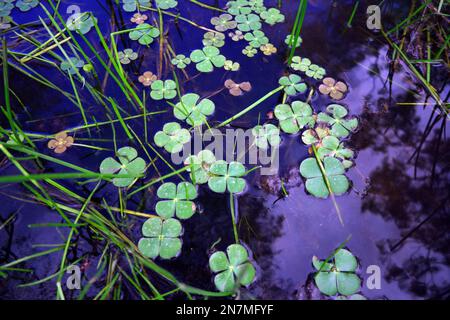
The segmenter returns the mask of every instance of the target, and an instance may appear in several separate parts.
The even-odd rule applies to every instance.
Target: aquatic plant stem
[[[280,91],[284,89],[284,85],[279,87],[271,91],[261,98],[243,110],[232,117],[226,120],[219,124],[216,128],[219,128],[224,126],[239,118],[240,117],[250,111],[269,98]]]
[[[238,245],[239,244],[239,240],[237,228],[236,222],[235,211],[234,194],[230,192],[230,207],[231,215],[233,230],[235,241]]]

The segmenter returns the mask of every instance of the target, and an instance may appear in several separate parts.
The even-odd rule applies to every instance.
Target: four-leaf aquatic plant
[[[138,25],[134,30],[129,33],[129,38],[132,40],[136,40],[142,45],[147,45],[151,44],[154,40],[156,38],[160,35],[160,33],[159,29],[149,24],[145,23]]]
[[[156,205],[156,213],[161,217],[165,219],[171,218],[175,216],[180,219],[188,219],[195,213],[196,207],[193,201],[197,196],[197,191],[194,185],[188,182],[182,182],[177,185],[171,182],[167,182],[160,186],[157,191],[158,198],[167,200],[159,201]]]
[[[212,72],[214,69],[214,67],[219,68],[223,67],[226,60],[225,56],[221,55],[219,49],[213,46],[205,46],[202,50],[198,49],[193,51],[190,56],[192,62],[196,63],[196,67],[198,71],[203,72]]]
[[[203,184],[208,182],[210,176],[209,174],[209,170],[212,164],[216,162],[216,158],[213,153],[209,150],[202,150],[196,155],[192,155],[187,158],[183,163],[188,167],[187,170],[190,174],[191,180],[196,184]]]
[[[315,283],[321,292],[332,297],[338,293],[342,295],[349,296],[354,294],[360,290],[361,284],[361,280],[355,272],[358,266],[357,260],[351,252],[345,249],[339,249],[329,261],[321,261],[315,256],[313,257],[312,262],[317,272],[314,277]]]
[[[181,120],[185,120],[188,124],[193,126],[197,126],[201,125],[207,121],[206,117],[214,113],[215,107],[214,103],[208,99],[200,99],[199,95],[193,93],[189,93],[182,96],[180,102],[175,105],[174,110],[174,115],[177,119]]]
[[[310,105],[304,102],[300,101],[294,101],[291,105],[285,104],[281,104],[276,106],[274,112],[276,118],[280,121],[280,125],[282,130],[287,133],[293,134],[297,133],[306,126],[310,126],[311,127],[315,124],[315,120],[313,115],[313,111]]]
[[[113,158],[109,157],[103,160],[100,165],[100,172],[103,174],[113,174],[118,172],[119,175],[129,175],[132,177],[120,178],[115,178],[112,180],[114,185],[118,187],[126,187],[130,186],[135,179],[139,177],[144,173],[146,168],[146,164],[144,160],[138,156],[136,149],[129,147],[124,147],[117,150],[116,156],[118,157],[119,161],[117,161]]]
[[[342,163],[339,159],[332,157],[325,157],[323,161],[323,173],[316,158],[308,158],[302,161],[300,168],[300,173],[306,180],[305,184],[307,191],[316,197],[321,198],[327,198],[330,193],[330,188],[334,195],[341,195],[348,191],[349,186],[349,182],[345,174],[345,169]],[[327,185],[327,181],[329,182],[329,186]]]
[[[252,134],[255,139],[255,144],[258,148],[266,150],[270,146],[275,148],[279,146],[281,141],[280,130],[274,125],[269,123],[269,124],[260,125],[256,126],[252,129]]]
[[[165,124],[162,131],[157,132],[154,137],[155,144],[159,147],[164,147],[167,152],[171,153],[176,153],[182,150],[184,144],[190,141],[191,136],[187,129],[181,128],[180,124],[175,122],[171,122]]]
[[[246,183],[245,179],[242,178],[246,172],[244,165],[238,162],[230,162],[229,164],[223,160],[219,160],[212,164],[210,168],[210,172],[211,176],[208,182],[208,185],[211,190],[218,193],[223,193],[228,190],[228,192],[233,193],[240,193],[245,189]]]
[[[348,136],[351,132],[355,131],[358,126],[358,120],[352,117],[347,119],[348,112],[347,108],[341,105],[337,104],[332,104],[326,107],[327,113],[322,112],[318,114],[317,121],[319,123],[325,123],[331,126],[331,134],[336,137],[340,138],[344,138]]]
[[[171,218],[172,219],[163,220],[159,218],[150,218],[144,222],[142,229],[142,233],[144,237],[139,240],[138,246],[139,250],[143,255],[153,259],[159,256],[163,259],[170,259],[175,257],[180,253],[182,245],[181,239],[179,238],[182,234],[183,230],[181,224],[178,220]]]
[[[256,271],[249,259],[247,250],[241,244],[233,244],[227,247],[226,253],[222,251],[219,251],[212,254],[209,259],[209,265],[212,272],[218,273],[214,278],[215,285],[220,292],[234,292],[240,285],[245,286],[249,285],[255,280]]]
[[[166,81],[159,80],[155,80],[151,85],[151,90],[150,94],[152,99],[156,100],[160,100],[164,99],[169,100],[175,98],[177,94],[175,81],[171,80],[164,80]]]
[[[295,74],[292,74],[288,76],[284,76],[279,79],[279,84],[285,87],[284,90],[286,94],[290,96],[294,96],[298,94],[303,93],[307,90],[307,85],[303,82],[301,77]]]

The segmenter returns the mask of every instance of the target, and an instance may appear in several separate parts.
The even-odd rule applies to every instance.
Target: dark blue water
[[[251,251],[258,268],[257,281],[241,294],[245,297],[284,299],[302,299],[321,298],[310,281],[312,255],[324,258],[350,236],[347,246],[360,260],[359,275],[366,281],[368,265],[377,265],[381,271],[381,289],[370,290],[364,283],[362,293],[370,299],[409,299],[448,298],[450,286],[449,233],[450,142],[443,132],[449,124],[440,118],[432,106],[401,106],[397,103],[425,102],[426,94],[415,82],[403,65],[398,66],[391,86],[388,80],[391,53],[382,38],[365,27],[367,1],[361,1],[352,28],[345,27],[354,1],[309,1],[307,16],[302,33],[303,43],[297,53],[324,67],[329,75],[345,81],[351,89],[343,102],[360,121],[360,128],[347,143],[357,152],[356,166],[347,173],[353,184],[349,194],[336,198],[346,226],[340,226],[332,201],[316,199],[306,194],[298,169],[300,162],[308,156],[308,151],[297,136],[282,135],[280,176],[261,176],[254,171],[247,177],[248,191],[238,197],[239,236]],[[239,72],[225,74],[221,71],[198,75],[193,67],[188,69],[189,80],[181,75],[183,92],[195,92],[214,101],[217,109],[211,122],[227,119],[278,86],[278,79],[286,73],[285,60],[288,53],[283,40],[292,28],[298,1],[284,1],[281,10],[286,16],[286,23],[264,27],[264,31],[279,50],[275,56],[248,58],[240,54],[245,44],[229,41],[221,51],[226,57],[242,64]],[[227,196],[216,194],[201,186],[198,202],[202,211],[184,224],[183,251],[176,260],[160,263],[184,282],[197,287],[215,290],[207,264],[209,248],[219,239],[218,249],[224,249],[233,239]],[[0,231],[0,260],[2,264],[42,250],[38,245],[63,243],[67,228],[28,228],[29,223],[61,222],[58,213],[11,197],[26,198],[26,192],[18,185],[1,185],[0,199],[5,204],[0,212],[0,224],[13,215],[15,220]],[[10,69],[10,86],[19,96],[30,114],[20,113],[20,121],[26,131],[51,134],[83,124],[76,107],[59,94]],[[38,286],[18,288],[18,284],[39,279],[58,271],[61,254],[55,253],[26,263],[22,267],[35,270],[33,274],[14,272],[0,282],[0,296],[4,299],[54,299],[56,287],[53,280]],[[181,21],[166,17],[164,26],[176,53],[187,54],[201,46],[203,32]],[[157,71],[159,52],[156,45],[144,49],[124,37],[118,41],[120,49],[131,47],[140,53],[140,59],[126,69],[137,88],[142,89],[136,78],[144,71]],[[84,283],[93,277],[102,248],[91,242],[92,234],[86,230],[76,237],[79,246],[68,255],[72,261],[84,256]],[[118,27],[131,28],[129,12],[111,20],[111,9],[105,2],[78,2],[83,11],[91,10],[99,20],[99,26],[106,36]],[[95,171],[105,157],[105,153],[75,147],[59,158]],[[232,124],[245,128],[251,128],[281,101],[281,94],[274,96]],[[209,20],[217,13],[180,0],[179,13],[205,27],[211,27]],[[383,19],[389,24],[399,22],[409,11],[408,1],[389,1],[383,8]],[[251,81],[253,90],[241,97],[233,97],[225,90],[218,93],[229,76],[236,82]],[[32,62],[33,67],[66,90],[71,91],[67,78],[38,63]],[[89,115],[100,121],[107,120],[102,107],[94,103],[86,90],[81,90]],[[149,119],[149,138],[166,122],[173,120],[171,113]],[[143,219],[128,217],[129,236],[137,242]],[[34,21],[44,14],[40,8],[25,14],[14,12],[13,17],[18,22]],[[104,93],[115,97],[121,106],[127,108],[127,103],[109,78]],[[105,197],[117,206],[117,191],[110,185],[101,189],[96,198]],[[151,188],[145,200],[143,211],[153,212],[156,189]],[[91,130],[92,138],[112,139],[110,126],[104,126],[101,131]],[[312,100],[315,111],[323,110],[329,100],[317,95]],[[65,181],[67,186],[86,196],[94,185],[81,186]],[[164,103],[148,100],[147,111],[169,109]],[[437,65],[432,68],[433,77],[445,79],[446,66]],[[131,144],[117,125],[118,146]],[[133,130],[143,135],[142,119],[131,122]],[[289,196],[279,200],[281,180],[285,183]],[[93,31],[88,35],[102,56],[103,51]],[[13,166],[2,166],[1,175],[17,174]],[[44,140],[37,143],[41,152],[53,155]],[[139,208],[140,195],[127,203],[129,209]],[[102,276],[87,297],[92,297],[105,281]],[[444,81],[436,80],[438,89],[443,87],[442,97],[449,93]],[[125,287],[123,299],[138,298]],[[29,46],[19,43],[10,50],[29,50]],[[112,148],[112,141],[104,141],[95,145]],[[86,132],[77,132],[77,139],[89,138]],[[93,55],[91,61],[98,70],[103,70]],[[163,71],[162,78],[172,78],[169,69]],[[46,32],[41,27],[37,36],[46,39]],[[63,0],[60,10],[63,14],[69,3]],[[77,297],[78,291],[67,291],[67,297]],[[47,170],[62,171],[47,162]],[[203,1],[207,3],[224,5],[226,1]],[[275,6],[278,1],[266,1],[267,6]],[[20,111],[18,101],[12,99],[16,109]],[[170,172],[160,163],[162,173]],[[156,177],[156,172],[150,172],[148,177]],[[126,111],[136,114],[131,107]]]

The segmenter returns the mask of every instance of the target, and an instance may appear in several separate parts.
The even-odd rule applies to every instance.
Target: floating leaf
[[[256,49],[253,47],[249,45],[250,46],[246,46],[242,51],[243,54],[249,57],[254,57],[257,53],[257,49]]]
[[[54,138],[49,141],[47,145],[49,149],[55,150],[53,151],[58,154],[63,153],[70,147],[72,146],[74,142],[74,138],[72,136],[68,136],[66,132],[61,132],[57,134],[56,134]]]
[[[165,183],[158,188],[157,193],[158,198],[168,200],[159,201],[156,205],[156,213],[161,217],[165,219],[171,218],[175,216],[180,219],[189,219],[195,212],[195,204],[190,200],[194,200],[197,196],[197,192],[195,187],[193,184],[186,182],[180,182],[177,187],[174,183],[168,182],[170,183]]]
[[[80,68],[84,66],[84,61],[83,61],[77,57],[69,57],[69,60],[66,60],[62,62],[60,66],[62,70],[66,72],[71,75],[73,75],[77,73]]]
[[[136,60],[138,58],[138,54],[131,49],[129,48],[119,51],[118,54],[119,61],[123,64],[128,64],[132,61]]]
[[[269,43],[268,44],[262,45],[260,48],[263,53],[268,56],[273,54],[277,52],[277,49],[273,44]]]
[[[329,195],[329,191],[326,183],[316,159],[314,158],[307,158],[300,164],[300,172],[303,177],[307,179],[305,184],[307,191],[316,197],[321,198],[327,198]],[[341,195],[348,191],[349,182],[345,175],[345,169],[340,160],[332,157],[325,157],[323,161],[324,173],[330,184],[331,191],[336,195]]]
[[[0,17],[3,18],[10,16],[12,9],[14,9],[14,3],[13,5],[14,0],[2,0],[4,1],[0,1]]]
[[[184,163],[188,167],[187,171],[190,172],[190,176],[192,181],[196,184],[203,184],[208,182],[210,176],[209,173],[210,168],[213,163],[217,161],[213,153],[209,150],[201,150],[196,157],[196,155],[192,155],[187,158]]]
[[[285,41],[285,43],[289,46],[287,47],[292,47],[295,38],[292,38],[292,37],[290,34],[286,36]],[[296,45],[296,48],[300,47],[302,43],[302,38],[300,37],[298,37]]]
[[[165,220],[161,220],[160,218],[150,218],[143,224],[142,231],[144,238],[139,239],[138,247],[140,252],[145,256],[153,259],[159,256],[164,259],[170,259],[175,257],[181,252],[182,243],[179,238],[182,233],[182,227],[179,221],[173,218]]]
[[[218,290],[222,292],[233,292],[239,285],[246,286],[250,285],[254,280],[256,274],[256,270],[248,258],[247,250],[241,244],[233,244],[227,247],[227,252],[219,251],[211,255],[209,259],[209,263],[210,269],[215,273],[219,273],[214,277],[214,282]]]
[[[196,63],[196,67],[198,71],[203,72],[212,72],[215,67],[219,68],[223,67],[226,59],[222,54],[221,56],[219,49],[215,47],[211,46],[207,46],[200,50],[198,49],[193,51],[190,56],[192,62]]]
[[[350,118],[347,117],[348,111],[344,106],[337,104],[332,104],[326,107],[327,113],[322,112],[318,114],[317,121],[319,123],[325,123],[331,126],[331,134],[336,137],[340,138],[344,138],[348,136],[351,132],[355,131],[358,126],[358,120],[355,118],[350,117]]]
[[[127,178],[113,178],[113,184],[118,187],[127,187],[131,185],[134,180],[140,176],[145,172],[146,164],[142,158],[138,157],[138,153],[134,148],[130,147],[124,147],[117,150],[117,155],[119,162],[111,157],[104,159],[100,165],[100,172],[103,174],[113,174],[117,172],[120,175],[130,175],[133,177]]]
[[[225,35],[221,33],[215,32],[207,32],[204,34],[204,38],[202,41],[203,45],[206,46],[213,46],[219,48],[224,46],[225,42]]]
[[[201,125],[207,121],[206,117],[214,113],[215,107],[214,103],[208,99],[204,99],[200,100],[200,96],[193,93],[182,95],[180,103],[179,101],[174,108],[174,115],[177,119],[181,120],[185,120],[188,124],[193,126],[197,126]]]
[[[252,87],[250,83],[250,82],[235,83],[233,80],[229,79],[227,79],[224,84],[224,85],[228,90],[229,88],[229,93],[234,96],[241,96],[244,92],[248,92],[251,91]]]
[[[191,59],[185,56],[186,55],[178,54],[180,55],[176,55],[176,57],[171,60],[171,63],[176,66],[180,69],[184,69],[185,67],[191,63]]]
[[[137,10],[138,10],[138,5],[141,6],[150,7],[150,0],[122,0],[123,4],[122,6],[125,12],[133,12]]]
[[[129,20],[132,22],[137,24],[141,24],[145,23],[145,22],[148,18],[148,16],[144,14],[139,13],[135,13],[131,19]]]
[[[250,14],[246,15],[247,14],[244,14],[236,16],[235,21],[238,23],[237,28],[243,32],[249,32],[253,30],[260,30],[262,26],[260,21],[260,17],[258,15],[254,14]]]
[[[319,67],[318,65],[312,64],[311,60],[307,58],[302,58],[298,56],[296,56],[292,58],[291,68],[297,71],[300,71],[305,73],[307,77],[313,78],[318,80],[322,79],[326,72],[323,68]]]
[[[319,261],[314,255],[313,260],[313,264],[318,272],[314,275],[315,282],[320,291],[325,294],[331,296],[335,295],[338,293],[347,296],[354,294],[360,290],[361,284],[361,280],[355,273],[358,264],[356,259],[351,252],[345,249],[339,249],[335,254],[330,262]]]
[[[284,76],[279,79],[279,84],[283,86],[285,86],[284,90],[286,94],[290,96],[294,96],[300,93],[304,93],[307,89],[307,88],[306,84],[302,82],[302,78],[296,74],[292,74],[288,76]]]
[[[274,112],[276,118],[280,121],[280,125],[282,130],[287,133],[294,134],[298,132],[306,126],[314,127],[315,121],[313,114],[313,111],[310,105],[304,102],[298,101],[294,101],[291,105],[285,104],[281,104],[276,106]]]
[[[261,47],[263,45],[268,44],[269,40],[262,31],[258,30],[255,31],[246,33],[244,37],[245,41],[246,39],[252,47],[257,48]]]
[[[218,17],[213,17],[211,20],[211,24],[213,24],[214,25],[216,30],[222,32],[232,29],[236,28],[238,22],[234,21],[233,22],[233,17],[229,14],[222,14]]]
[[[340,158],[341,159],[348,159],[354,157],[354,152],[350,149],[344,147],[344,144],[339,141],[339,139],[334,136],[327,136],[323,138],[323,139],[317,151],[320,158],[322,159],[327,156]]]
[[[274,147],[278,147],[281,141],[279,128],[272,124],[264,124],[263,126],[259,125],[252,129],[252,133],[255,138],[255,144],[258,148],[262,149],[266,149],[270,146]]]
[[[229,1],[227,4],[228,10],[227,10],[230,14],[235,15],[246,15],[251,13],[253,9],[249,6],[249,2],[246,0],[236,0],[234,1]]]
[[[97,23],[97,19],[89,12],[86,12],[82,13],[76,13],[72,15],[66,23],[67,27],[70,31],[78,31],[82,34],[84,34],[88,33],[91,29]]]
[[[151,90],[150,94],[152,99],[156,100],[160,100],[164,99],[169,100],[175,98],[177,94],[175,81],[171,80],[164,80],[166,81],[159,80],[155,80],[151,85]]]
[[[17,5],[15,6],[21,10],[19,11],[25,12],[30,10],[33,8],[34,8],[39,5],[39,0],[18,0],[15,5]]]
[[[165,10],[169,9],[174,8],[178,5],[178,2],[175,0],[155,0],[157,7],[163,10]]]
[[[132,40],[136,40],[142,45],[147,45],[151,44],[154,40],[156,38],[160,35],[160,33],[159,29],[149,24],[145,23],[138,25],[134,30],[129,33],[129,38]]]
[[[172,153],[176,153],[181,151],[185,143],[189,142],[191,137],[189,131],[186,129],[182,129],[179,124],[174,122],[170,122],[165,124],[162,131],[157,132],[154,137],[155,144],[159,147],[164,147],[167,152]]]
[[[285,17],[278,9],[274,8],[271,8],[266,11],[261,12],[260,15],[263,20],[270,25],[272,25],[272,26],[278,23],[281,23],[285,21]]]
[[[328,77],[323,79],[323,83],[319,87],[319,92],[325,95],[329,95],[332,99],[337,100],[342,100],[348,89],[347,85],[344,82],[340,81],[336,81],[336,80],[330,77]]]
[[[315,144],[317,146],[321,144],[323,138],[330,135],[330,131],[328,127],[324,126],[318,126],[314,129],[309,129],[304,131],[302,135],[302,140],[304,144],[309,145]]]
[[[210,168],[211,177],[208,182],[208,185],[211,190],[218,193],[223,193],[228,190],[228,192],[233,193],[237,193],[241,192],[245,189],[246,183],[245,179],[241,178],[246,172],[244,165],[238,162],[230,162],[229,165],[226,161],[220,160],[212,164]]]

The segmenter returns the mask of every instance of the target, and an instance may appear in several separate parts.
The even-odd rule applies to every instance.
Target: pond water
[[[248,189],[236,197],[239,237],[248,248],[257,267],[257,279],[249,288],[241,292],[243,298],[274,299],[324,299],[313,286],[311,258],[315,255],[324,259],[343,242],[359,260],[358,273],[363,280],[361,293],[369,299],[405,299],[448,298],[450,286],[450,238],[449,234],[450,142],[444,135],[449,126],[446,120],[436,121],[438,113],[433,106],[404,106],[397,103],[425,102],[426,93],[414,81],[403,65],[399,63],[391,84],[389,64],[392,52],[381,36],[365,28],[367,1],[361,1],[351,29],[346,26],[355,1],[316,1],[309,1],[302,34],[303,43],[296,53],[309,58],[326,69],[328,75],[346,82],[350,91],[342,102],[360,121],[359,129],[347,142],[357,153],[354,167],[350,168],[347,175],[352,182],[351,191],[336,199],[344,221],[341,226],[332,201],[314,198],[306,192],[298,167],[310,154],[298,135],[282,134],[279,175],[263,176],[254,170],[246,177]],[[286,60],[288,49],[284,41],[294,22],[298,1],[282,1],[281,11],[287,16],[285,23],[262,28],[278,51],[276,55],[247,58],[241,54],[244,44],[228,40],[220,53],[242,65],[237,72],[197,74],[196,68],[188,68],[189,80],[179,73],[181,92],[195,92],[214,101],[217,108],[210,122],[216,124],[232,116],[278,86],[278,79],[287,73]],[[157,262],[186,284],[215,291],[208,265],[209,248],[218,240],[217,249],[224,250],[233,240],[233,236],[228,195],[218,194],[201,185],[197,201],[200,213],[184,223],[183,250],[177,259]],[[29,224],[61,222],[58,213],[36,204],[14,199],[11,195],[27,200],[24,189],[18,185],[0,185],[2,207],[0,224],[13,214],[15,220],[0,231],[0,264],[40,251],[39,244],[62,244],[68,232],[67,228],[29,228]],[[9,84],[29,111],[18,114],[24,131],[49,135],[84,124],[76,107],[56,91],[43,86],[10,68]],[[58,271],[62,253],[58,252],[27,262],[25,266],[34,270],[33,274],[15,272],[0,281],[0,298],[5,299],[53,299],[55,295],[55,280],[40,285],[22,288],[17,285],[43,278]],[[180,20],[166,16],[164,26],[174,51],[185,55],[202,46],[203,31]],[[68,5],[77,4],[85,11],[92,11],[98,19],[99,27],[106,36],[118,26],[131,28],[129,12],[111,19],[112,1],[61,1],[60,12],[64,13]],[[136,78],[144,71],[158,71],[158,46],[140,47],[125,37],[119,37],[119,49],[131,47],[139,52],[139,59],[125,69],[138,88],[143,90]],[[92,232],[86,230],[74,238],[78,244],[69,254],[71,262],[83,256],[85,280],[93,278],[102,250],[91,243]],[[282,93],[273,96],[234,122],[232,127],[251,128],[261,122],[270,121],[268,114],[282,99]],[[106,152],[77,147],[59,156],[63,160],[97,172]],[[216,12],[179,0],[179,14],[211,29],[210,19]],[[382,14],[388,25],[397,23],[408,13],[409,1],[390,1]],[[110,125],[91,131],[91,138],[85,130],[76,134],[76,139],[100,139],[95,145],[112,148],[112,134]],[[140,195],[129,200],[126,207],[152,213],[156,200],[156,187],[151,187],[144,200]],[[240,97],[232,97],[222,86],[228,77],[237,82],[250,81],[254,89]],[[43,65],[32,63],[32,67],[69,92],[71,87],[66,77]],[[90,120],[107,121],[104,110],[81,89]],[[148,117],[148,136],[152,137],[167,121],[173,121],[172,112]],[[378,266],[381,273],[381,288],[371,290],[366,284],[368,266]],[[135,113],[109,78],[104,93],[113,97],[131,114]],[[443,64],[431,68],[446,98],[448,71]],[[12,13],[15,21],[21,23],[38,20],[44,13],[38,8],[26,13]],[[127,216],[130,236],[137,243],[143,218]],[[110,184],[100,188],[95,198],[105,197],[117,206],[117,190]],[[330,100],[316,93],[310,102],[317,112],[325,109]],[[65,180],[64,184],[87,197],[92,188]],[[142,118],[129,123],[139,137],[145,136]],[[152,111],[168,109],[167,103],[148,100],[147,109]],[[117,125],[116,130],[118,146],[132,145]],[[35,142],[41,153],[52,154],[46,147],[47,140]],[[138,299],[131,289],[123,288],[123,299]],[[101,55],[105,54],[92,31],[88,35]],[[2,167],[2,175],[17,174],[12,166]],[[46,162],[47,171],[61,172],[61,168]],[[227,1],[202,1],[222,8]],[[171,172],[161,161],[158,165],[162,175]],[[281,180],[290,195],[281,198]],[[160,76],[164,79],[173,77],[167,68]],[[101,286],[95,284],[88,295],[92,297]],[[40,27],[37,39],[49,37]],[[21,44],[9,50],[26,50],[28,46]],[[276,6],[279,1],[265,1],[268,7]],[[17,100],[13,99],[14,108],[21,110]],[[91,63],[97,68],[98,63],[93,55]],[[148,177],[157,177],[157,172],[150,172]],[[78,295],[69,291],[67,297]],[[99,74],[102,82],[106,74]],[[166,181],[180,181],[175,177]],[[181,293],[173,298],[184,298]]]

